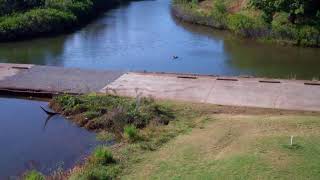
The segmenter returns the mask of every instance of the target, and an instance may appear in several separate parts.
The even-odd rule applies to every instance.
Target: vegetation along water
[[[153,179],[320,179],[320,113],[243,107],[227,107],[219,105],[199,104],[161,100],[140,96],[137,88],[135,98],[93,93],[81,95],[58,94],[48,102],[0,97],[0,179],[14,179],[37,180],[52,179],[65,180]],[[277,78],[304,79],[320,80],[320,52],[320,0],[173,0],[137,1],[106,0],[0,0],[0,63],[18,63],[132,71],[148,71],[226,75],[250,75]],[[48,116],[40,107],[47,106],[57,113],[53,116]],[[315,82],[310,87],[316,91],[319,84]],[[234,32],[221,31],[213,28]]]
[[[89,95],[76,96],[64,95],[56,97],[51,101],[51,107],[66,116],[83,128],[97,131],[99,140],[110,141],[114,140],[118,143],[111,146],[98,146],[88,158],[85,163],[59,175],[61,179],[79,180],[96,179],[100,180],[109,179],[204,179],[266,179],[275,178],[286,179],[299,178],[318,179],[320,175],[317,171],[320,167],[319,161],[320,157],[319,134],[319,113],[309,112],[288,111],[241,107],[229,107],[201,104],[196,104],[166,101],[156,101],[150,98],[129,98],[106,95],[89,94]],[[37,176],[44,178],[39,172],[30,171],[26,178]],[[293,134],[294,138],[293,145],[290,144],[290,138]]]
[[[301,46],[307,46],[320,47],[320,2],[316,0],[232,0],[175,0],[173,7],[175,15],[184,20],[213,27],[221,29],[227,29],[239,35],[249,38],[257,38],[266,41],[275,41],[284,44],[289,44]]]
[[[107,1],[101,0],[28,0],[20,1],[22,0],[0,0],[0,41],[25,39],[37,36],[52,35],[64,32],[68,32],[91,19],[102,11],[120,2],[116,0],[109,0]]]

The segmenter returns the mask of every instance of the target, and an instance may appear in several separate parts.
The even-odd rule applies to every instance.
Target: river
[[[218,75],[251,75],[267,77],[309,79],[320,77],[320,49],[291,47],[284,47],[279,45],[259,43],[251,40],[243,40],[229,33],[179,22],[173,18],[170,12],[170,0],[157,0],[155,1],[137,1],[124,4],[107,12],[85,27],[71,34],[50,38],[41,38],[20,42],[4,43],[0,44],[0,62],[15,63],[27,63],[71,67],[133,71],[147,71],[192,73]],[[178,59],[173,60],[172,56],[178,56]]]
[[[45,174],[50,174],[57,171],[69,169],[77,163],[81,162],[91,152],[94,147],[100,143],[96,139],[96,134],[79,127],[69,121],[58,115],[49,117],[39,106],[47,106],[47,102],[42,101],[19,99],[0,97],[0,120],[1,124],[0,129],[0,179],[16,179],[26,171],[35,169]]]

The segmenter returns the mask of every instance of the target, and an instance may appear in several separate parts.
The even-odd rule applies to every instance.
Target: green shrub
[[[34,170],[27,172],[24,178],[26,180],[45,180],[45,177],[40,173]]]
[[[76,115],[80,114],[83,115],[83,119],[93,119],[89,121],[85,120],[77,123],[89,129],[99,129],[110,130],[117,134],[117,136],[121,137],[125,126],[131,124],[138,128],[142,128],[146,126],[151,122],[156,122],[156,124],[168,124],[170,120],[174,118],[171,109],[163,105],[158,104],[153,100],[149,98],[142,98],[138,100],[134,99],[115,96],[110,95],[104,96],[90,95],[76,96],[65,95],[54,97],[51,103],[52,108],[66,115]]]
[[[298,31],[296,25],[293,24],[289,22],[288,17],[289,16],[288,13],[277,13],[274,17],[272,23],[271,22],[273,35],[276,38],[286,39],[290,40],[294,40],[296,39],[298,35]]]
[[[132,142],[137,141],[139,138],[139,133],[138,129],[134,126],[133,125],[129,125],[125,127],[124,130],[124,136],[130,140]]]
[[[93,154],[94,161],[98,163],[99,164],[106,165],[112,163],[116,162],[115,161],[112,154],[110,150],[109,151],[106,147],[100,146],[96,148]]]
[[[227,8],[225,2],[222,0],[216,0],[215,2],[214,0],[213,6],[213,10],[216,11],[221,14],[226,14],[227,12]]]
[[[42,33],[48,33],[46,32],[56,33],[65,31],[65,28],[70,28],[76,20],[76,17],[69,13],[61,11],[54,9],[35,9],[25,13],[7,17],[0,22],[0,40],[15,39],[23,37],[30,37],[38,35]]]
[[[279,13],[274,16],[272,23],[272,32],[275,39],[279,39],[290,40],[294,42],[294,44],[298,45],[307,46],[319,46],[320,40],[320,33],[319,29],[313,26],[307,25],[300,25],[292,24],[288,19],[288,13]]]
[[[250,17],[246,15],[240,14],[232,14],[228,15],[228,28],[234,32],[243,36],[248,37],[258,37],[268,32],[267,27],[265,23],[261,18],[257,17],[256,18]]]
[[[22,0],[0,0],[0,41],[12,40],[37,36],[42,36],[43,34],[50,35],[64,32],[67,30],[72,30],[76,26],[84,23],[109,6],[115,4],[116,0],[111,0],[107,1],[103,0]]]
[[[320,33],[319,29],[316,28],[312,26],[304,25],[306,26],[302,26],[299,30],[298,37],[298,44],[304,46],[320,46]]]
[[[218,28],[224,29],[226,26],[227,12],[227,8],[225,4],[222,0],[218,0],[213,2],[213,7],[210,13],[210,17],[211,17],[215,27]]]

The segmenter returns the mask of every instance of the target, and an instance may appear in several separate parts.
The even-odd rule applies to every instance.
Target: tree
[[[318,0],[251,0],[250,3],[252,6],[257,8],[263,11],[264,15],[265,18],[267,22],[271,22],[272,20],[273,15],[277,12],[285,12],[289,13],[289,20],[291,23],[295,23],[298,16],[299,17],[308,17],[315,18],[318,11],[319,13],[320,9],[320,1]]]
[[[20,11],[24,11],[35,7],[43,6],[45,1],[46,0],[0,0],[0,15],[10,14],[11,13]]]

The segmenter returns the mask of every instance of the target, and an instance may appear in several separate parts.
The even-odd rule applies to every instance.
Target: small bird
[[[178,56],[174,56],[171,58],[175,59],[178,59]]]
[[[44,107],[40,106],[43,111],[47,114],[51,116],[54,115],[59,114],[59,113],[51,111],[45,109]]]

